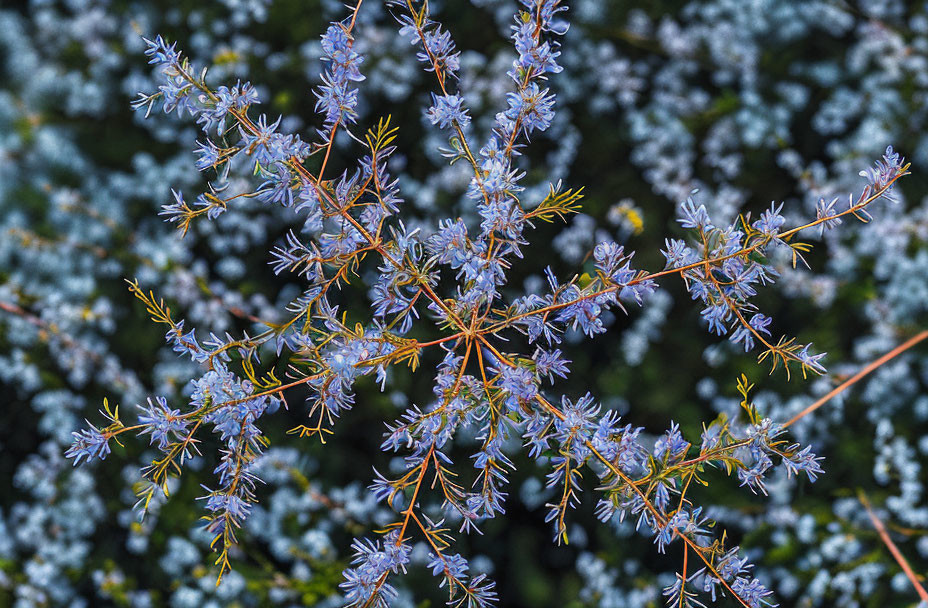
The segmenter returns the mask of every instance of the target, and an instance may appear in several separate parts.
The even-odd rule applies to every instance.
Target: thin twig
[[[800,419],[814,411],[876,369],[890,360],[928,338],[928,329],[916,335],[866,366],[850,378],[835,388],[823,397],[800,412],[783,425],[783,428],[789,427]]]
[[[920,583],[917,576],[905,558],[890,537],[883,523],[876,515],[873,511],[869,502],[865,494],[862,490],[858,490],[858,498],[863,505],[874,527],[896,561],[912,584],[919,596],[922,602],[928,602],[928,593]]]

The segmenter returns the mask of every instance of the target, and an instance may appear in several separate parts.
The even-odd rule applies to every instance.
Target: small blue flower
[[[187,428],[188,424],[187,420],[182,417],[180,410],[170,409],[164,397],[156,397],[154,404],[149,397],[147,406],[138,405],[142,412],[139,416],[139,421],[144,427],[140,433],[151,435],[150,444],[153,445],[157,443],[159,449],[164,450],[174,440],[183,438],[184,432]]]
[[[554,111],[555,95],[549,94],[548,89],[541,90],[535,82],[530,82],[527,87],[516,93],[508,93],[507,98],[509,108],[504,115],[515,123],[519,123],[526,136],[530,135],[534,130],[544,131],[549,127],[555,115]]]
[[[72,432],[73,442],[70,448],[65,452],[65,456],[74,459],[74,466],[77,466],[83,458],[87,462],[96,458],[104,460],[111,451],[108,442],[108,436],[92,425],[88,422],[89,428],[76,432]]]
[[[679,429],[679,424],[672,422],[667,432],[658,439],[654,446],[653,453],[654,457],[660,461],[667,459],[676,459],[684,455],[686,451],[689,447],[689,443],[684,439]]]
[[[712,230],[714,226],[711,224],[708,213],[704,205],[701,204],[697,206],[694,198],[691,194],[680,206],[680,216],[678,220],[682,227],[687,228],[696,229],[705,232]]]
[[[538,395],[538,384],[534,373],[525,367],[517,366],[510,367],[506,366],[500,372],[500,388],[508,392],[511,397],[506,401],[510,408],[516,408],[519,401],[525,402],[533,400]]]
[[[432,94],[433,104],[428,110],[427,115],[431,123],[443,128],[456,124],[463,129],[470,123],[470,118],[467,113],[467,109],[463,107],[464,99],[457,95],[439,95]]]
[[[780,227],[784,224],[786,220],[780,213],[784,205],[781,203],[778,208],[772,203],[770,209],[764,211],[759,219],[753,223],[753,227],[762,233],[768,236],[775,236],[778,232]]]

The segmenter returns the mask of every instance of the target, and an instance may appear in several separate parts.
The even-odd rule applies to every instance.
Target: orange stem
[[[881,539],[914,587],[922,602],[928,602],[928,593],[920,583],[917,576],[905,558],[891,539],[883,523],[876,515],[873,511],[869,502],[862,490],[858,490],[858,495],[859,499],[865,508],[870,519],[874,527],[880,535]]]
[[[928,329],[916,335],[866,366],[854,375],[831,391],[823,397],[800,412],[783,425],[783,428],[787,428],[803,417],[811,413],[885,363],[919,343],[928,338]]]

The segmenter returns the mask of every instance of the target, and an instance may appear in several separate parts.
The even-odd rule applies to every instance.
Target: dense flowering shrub
[[[556,96],[543,86],[550,75],[560,72],[557,35],[567,31],[558,0],[528,1],[515,18],[512,36],[519,56],[508,73],[514,85],[486,143],[476,155],[463,96],[449,92],[459,69],[459,54],[448,32],[429,16],[428,5],[394,2],[401,33],[421,48],[416,58],[435,74],[440,92],[427,112],[428,121],[449,131],[448,161],[470,163],[474,174],[468,192],[482,220],[477,231],[458,219],[443,220],[429,237],[395,219],[402,202],[398,185],[386,170],[396,132],[384,118],[359,141],[366,149],[356,172],[326,181],[324,174],[339,127],[348,132],[356,121],[362,58],[352,47],[359,2],[348,19],[330,25],[321,42],[327,69],[315,94],[323,125],[315,142],[307,143],[262,114],[253,120],[248,111],[261,101],[249,83],[211,88],[205,75],[161,37],[148,41],[146,53],[164,76],[158,92],[140,96],[136,108],[194,115],[207,137],[197,147],[197,168],[219,174],[191,207],[179,191],[161,213],[185,232],[200,215],[214,220],[242,196],[292,208],[305,219],[306,243],[292,231],[285,246],[275,250],[274,272],[292,271],[310,285],[288,309],[293,317],[253,337],[212,336],[202,343],[160,300],[131,284],[155,321],[164,324],[174,350],[205,366],[184,410],[171,408],[162,396],[148,401],[135,425],[125,426],[116,411],[105,410],[108,425],[77,432],[67,456],[76,460],[107,457],[110,441],[128,430],[147,435],[161,453],[144,472],[139,508],[167,496],[169,479],[198,453],[200,426],[211,427],[224,445],[216,469],[217,487],[203,496],[220,578],[232,568],[228,553],[255,500],[257,462],[267,444],[257,419],[278,410],[283,389],[306,384],[310,422],[291,431],[321,438],[354,401],[353,386],[358,377],[374,373],[383,390],[390,365],[407,364],[415,370],[425,348],[443,350],[434,381],[436,400],[427,408],[411,407],[387,430],[384,450],[409,449],[405,473],[394,479],[379,474],[370,490],[399,514],[379,541],[358,541],[342,587],[350,605],[388,604],[398,595],[388,579],[406,569],[412,550],[409,537],[415,527],[431,547],[430,567],[448,589],[451,604],[486,606],[497,600],[496,586],[482,575],[469,576],[467,560],[454,551],[447,522],[468,532],[505,510],[507,471],[513,467],[505,445],[520,435],[532,456],[549,464],[548,485],[561,497],[547,505],[557,541],[568,541],[566,513],[578,503],[583,468],[593,466],[605,494],[596,510],[601,521],[634,517],[654,535],[659,552],[678,537],[703,564],[693,572],[685,570],[663,592],[674,605],[698,605],[696,591],[731,595],[746,606],[772,605],[771,592],[752,574],[745,558],[710,533],[711,522],[685,497],[690,484],[708,464],[735,470],[742,486],[767,494],[764,477],[778,459],[790,474],[803,472],[813,481],[822,470],[810,449],[783,440],[783,428],[756,413],[745,378],[740,386],[747,426],[725,421],[707,427],[694,454],[675,423],[649,450],[639,442],[640,428],[621,424],[613,411],[603,413],[590,394],[553,403],[542,394],[542,380],[567,375],[569,362],[557,346],[566,330],[591,336],[605,331],[602,313],[625,302],[643,305],[661,275],[680,274],[710,330],[752,351],[757,341],[773,369],[797,364],[803,372],[824,373],[821,356],[790,338],[769,341],[771,320],[751,302],[757,286],[773,282],[777,274],[767,261],[768,247],[788,247],[795,265],[810,246],[792,238],[806,227],[835,228],[849,214],[868,221],[867,207],[876,199],[891,196],[893,184],[907,169],[891,147],[875,167],[863,172],[869,185],[843,209],[823,201],[813,222],[785,231],[781,206],[773,206],[752,223],[746,215],[730,226],[714,227],[707,211],[691,197],[681,205],[680,225],[696,233],[692,242],[667,240],[665,272],[649,273],[634,269],[622,246],[606,240],[594,248],[595,273],[562,283],[546,268],[548,289],[501,303],[508,268],[523,254],[532,225],[576,212],[581,193],[555,185],[538,205],[521,204],[521,173],[513,163],[526,137],[551,126]],[[359,273],[368,257],[376,257],[377,276],[370,288],[373,323],[350,325],[330,296]],[[477,474],[470,490],[460,484],[444,446],[470,426],[480,447],[472,457]],[[293,352],[292,383],[254,373],[264,343]],[[254,192],[227,193],[231,164],[245,162],[264,180]],[[427,341],[409,336],[421,315],[430,316],[446,336]],[[441,518],[428,515],[422,493],[427,476],[440,491]],[[528,353],[507,352],[506,329],[525,335]],[[442,266],[456,272],[450,297],[440,297]],[[305,162],[316,153],[323,159],[315,175]]]
[[[388,16],[369,3],[331,25],[305,55],[323,58],[323,75],[312,79],[319,129],[308,142],[295,135],[300,122],[276,117],[256,78],[234,62],[205,73],[196,67],[214,59],[211,40],[190,40],[202,60],[187,62],[174,45],[152,35],[147,49],[157,80],[136,74],[120,86],[153,92],[137,102],[153,138],[197,148],[163,163],[139,158],[136,174],[114,176],[102,160],[60,155],[83,182],[78,191],[56,193],[51,232],[15,206],[24,191],[12,187],[8,258],[13,272],[2,300],[12,328],[7,376],[23,391],[38,392],[44,381],[23,346],[46,343],[74,393],[37,393],[31,406],[45,415],[41,431],[63,443],[88,399],[88,373],[111,399],[140,407],[108,408],[73,439],[73,460],[103,458],[131,431],[157,455],[140,480],[131,466],[124,473],[148,514],[140,524],[121,514],[142,553],[165,508],[190,507],[183,488],[207,486],[201,502],[223,585],[189,582],[171,591],[176,606],[247,597],[235,532],[242,525],[294,571],[266,592],[270,602],[297,602],[294,592],[328,594],[319,573],[337,548],[327,536],[335,528],[385,529],[384,536],[355,541],[341,588],[349,603],[402,599],[402,572],[417,562],[440,578],[452,601],[480,605],[497,597],[486,566],[462,556],[466,535],[512,507],[510,480],[533,458],[548,472],[547,491],[523,484],[519,498],[545,507],[558,543],[585,536],[567,529],[588,470],[599,478],[596,515],[625,535],[629,524],[650,535],[658,552],[670,551],[680,574],[635,593],[590,555],[581,556],[585,602],[627,605],[707,603],[725,595],[759,606],[777,601],[753,573],[770,585],[789,578],[765,571],[765,557],[740,554],[713,521],[740,529],[777,524],[779,547],[795,541],[814,548],[808,562],[796,564],[788,577],[811,576],[804,597],[841,597],[842,606],[871,595],[894,561],[853,563],[863,550],[844,539],[841,526],[855,527],[853,509],[839,500],[827,531],[786,506],[795,487],[780,478],[820,474],[819,459],[778,426],[808,403],[751,393],[746,378],[734,403],[705,381],[698,392],[723,414],[687,439],[676,424],[657,436],[627,422],[583,390],[567,389],[583,355],[576,343],[607,331],[622,308],[642,306],[617,358],[635,367],[668,318],[674,276],[680,276],[710,332],[731,344],[706,351],[711,366],[728,359],[750,374],[748,361],[733,352],[755,351],[769,366],[814,375],[825,370],[809,344],[774,337],[782,319],[760,288],[772,282],[831,307],[842,286],[875,279],[880,296],[867,304],[875,338],[862,338],[856,357],[872,359],[920,324],[924,212],[902,219],[900,206],[880,206],[869,226],[855,227],[905,168],[891,148],[861,184],[850,184],[877,142],[907,142],[885,113],[911,72],[918,81],[920,46],[884,30],[898,8],[869,8],[851,66],[865,75],[868,54],[883,61],[855,98],[883,95],[860,115],[860,130],[845,140],[835,137],[845,116],[825,103],[812,122],[828,138],[836,181],[790,146],[790,122],[808,106],[804,85],[756,73],[763,44],[788,44],[822,26],[849,31],[855,21],[817,2],[760,20],[750,3],[684,8],[678,21],[633,10],[619,37],[658,52],[641,59],[616,58],[608,45],[595,48],[595,24],[608,5],[544,3],[499,7],[514,46],[480,71],[473,51],[458,51],[449,32],[418,3],[393,5]],[[662,247],[664,270],[648,272],[579,208],[580,191],[559,185],[581,147],[565,103],[599,114],[619,105],[630,125],[631,157],[657,192],[682,203],[678,224]],[[19,602],[62,603],[77,593],[54,573],[81,567],[103,507],[90,521],[75,521],[73,504],[104,504],[84,469],[68,470],[52,442],[19,466],[16,486],[35,497],[17,505],[9,520],[20,537],[4,554],[23,555],[60,520],[68,522],[63,538],[38,543],[16,588]],[[324,439],[371,401],[361,377],[369,374],[381,390],[408,387],[405,367],[434,378],[432,394],[388,426],[383,448],[405,455],[375,476],[368,500],[348,489],[320,492],[302,475],[298,453],[269,447],[274,415],[299,412],[310,417],[293,434]],[[910,440],[896,433],[887,415],[909,405],[920,384],[901,359],[879,369],[864,396],[876,424],[877,483],[903,483],[886,508],[908,526],[922,526],[919,483]],[[165,357],[155,380],[139,379],[109,337],[120,323],[95,284],[123,275],[141,279],[131,285],[187,364]],[[375,93],[400,101],[424,82],[408,67],[418,61],[427,73],[422,143],[441,152],[427,161],[452,163],[423,180],[408,164],[402,126],[372,113]],[[809,204],[773,205],[754,218],[738,214],[754,175],[743,168],[742,150],[773,147]],[[695,501],[711,465],[721,465],[740,486],[775,498],[762,516]],[[280,236],[271,255],[272,270],[299,283],[301,294],[241,297],[247,270],[260,277],[261,245]],[[140,227],[122,213],[149,184],[157,184],[165,218],[190,235],[182,240],[139,212]],[[202,533],[193,542],[171,537],[161,568],[177,581],[201,560]],[[16,177],[37,191],[60,180],[48,159],[16,153]],[[107,566],[94,574],[99,593],[119,601],[148,602],[145,592],[120,595],[129,586],[119,569]],[[642,229],[642,206],[624,199],[605,216],[625,238]],[[828,275],[802,274],[790,266],[824,262],[798,238],[828,230]],[[564,259],[533,262],[547,220],[571,222],[556,241]],[[46,155],[69,138],[41,126],[10,148],[44,142]],[[836,86],[827,66],[809,64],[790,69],[816,87]],[[230,23],[246,30],[267,8],[259,2],[236,12]],[[825,446],[835,441],[801,420],[798,438]],[[189,115],[202,131],[195,138],[160,113]],[[75,21],[75,34],[103,64],[92,77],[113,70]],[[196,234],[216,262],[217,281],[199,259]],[[198,169],[213,179],[202,195],[188,197]],[[700,90],[699,73],[718,64],[713,90]],[[431,201],[465,194],[454,213]],[[125,241],[132,256],[101,265]],[[66,276],[80,277],[62,299],[54,295]],[[135,31],[125,27],[126,45],[141,55]],[[278,489],[258,503],[259,479]],[[183,320],[161,303],[162,296],[184,308]],[[705,161],[718,188],[696,176]],[[282,400],[299,396],[308,387],[307,408]],[[12,109],[8,124],[34,125]],[[294,542],[290,517],[308,532]],[[843,106],[849,93],[837,86],[834,103]],[[902,76],[885,66],[898,56]],[[54,555],[61,542],[73,547],[70,554]],[[796,596],[787,581],[777,595]],[[738,36],[712,36],[719,26]]]

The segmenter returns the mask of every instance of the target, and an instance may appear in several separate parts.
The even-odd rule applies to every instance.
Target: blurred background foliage
[[[200,478],[188,475],[154,517],[139,524],[130,512],[133,484],[148,447],[132,439],[92,469],[73,471],[60,454],[84,416],[93,419],[105,396],[128,411],[153,393],[180,400],[193,369],[176,359],[121,279],[137,277],[202,332],[254,332],[253,318],[273,320],[298,291],[291,277],[274,277],[267,253],[296,222],[292,213],[247,204],[182,238],[156,216],[171,187],[196,191],[204,185],[191,164],[196,130],[171,116],[143,122],[128,109],[131,98],[152,85],[139,37],[161,33],[210,70],[214,83],[249,80],[262,91],[262,111],[308,133],[313,129],[320,32],[345,12],[336,2],[278,0],[170,1],[38,0],[0,5],[0,461],[0,606],[187,606],[334,605],[350,539],[385,522],[364,491],[373,470],[392,466],[379,446],[384,421],[431,393],[430,360],[381,393],[370,380],[359,385],[357,403],[324,446],[284,434],[305,419],[298,388],[265,429],[276,451],[267,465],[280,471],[260,494],[264,511],[243,534],[234,577],[215,590],[209,550],[197,528],[199,483],[208,483],[213,463],[202,463]],[[552,79],[560,114],[551,129],[535,138],[522,161],[536,201],[551,181],[586,189],[582,218],[536,228],[533,248],[514,270],[511,286],[536,285],[545,264],[563,278],[584,267],[597,233],[621,239],[643,269],[661,270],[664,238],[679,235],[674,208],[691,190],[721,219],[784,201],[790,219],[809,217],[817,200],[860,190],[858,175],[889,143],[913,160],[913,176],[902,181],[903,204],[878,208],[871,226],[847,226],[815,246],[806,272],[783,267],[782,285],[761,295],[758,302],[782,331],[827,351],[830,375],[810,381],[773,374],[705,332],[682,284],[665,280],[666,291],[581,348],[565,348],[574,373],[556,389],[572,397],[590,391],[635,424],[655,433],[677,420],[688,436],[737,404],[734,381],[741,372],[757,383],[764,414],[783,421],[865,363],[925,326],[928,303],[928,141],[924,129],[928,108],[928,11],[924,2],[726,0],[638,2],[587,0],[570,4],[572,28],[562,47],[565,72]],[[928,518],[921,465],[926,453],[928,350],[921,348],[897,360],[795,429],[825,457],[826,474],[817,484],[783,480],[771,485],[771,498],[752,497],[718,471],[698,497],[750,553],[783,606],[913,606],[917,597],[872,529],[853,492],[865,489],[918,573],[928,567]],[[544,521],[541,472],[523,458],[512,478],[509,512],[460,545],[497,579],[503,606],[660,606],[660,586],[680,563],[679,550],[662,556],[629,525],[597,526],[590,496],[575,513],[570,546],[556,546]],[[467,172],[445,167],[437,153],[442,136],[422,118],[433,84],[379,2],[364,2],[356,45],[365,56],[361,125],[391,114],[399,129],[397,166],[411,221],[433,227],[437,218],[474,213],[463,196]],[[462,88],[473,111],[475,133],[485,133],[505,94],[512,1],[445,0],[431,5],[463,51]],[[421,567],[405,579],[408,605],[435,606],[444,600]],[[331,172],[346,170],[354,152],[348,139],[337,145]],[[343,306],[357,319],[368,311],[346,299]]]

